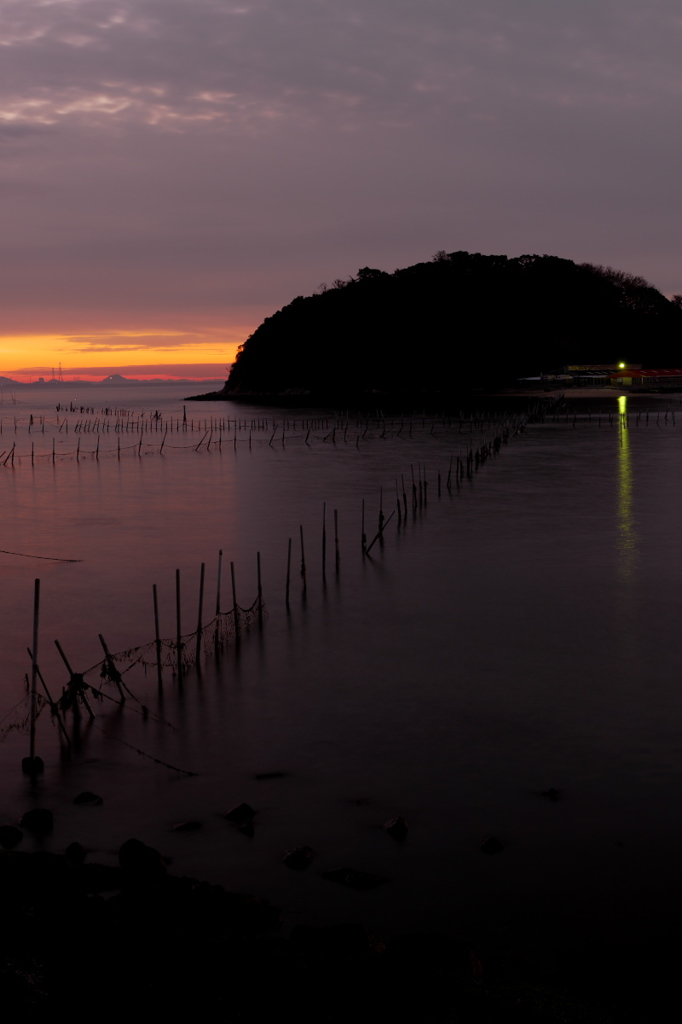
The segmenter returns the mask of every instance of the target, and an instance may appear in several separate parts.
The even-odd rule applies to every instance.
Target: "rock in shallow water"
[[[492,855],[501,852],[504,848],[503,844],[496,838],[490,835],[482,840],[479,847],[481,851],[489,855]]]
[[[73,802],[75,805],[88,806],[99,806],[103,804],[103,799],[96,794],[88,791],[80,792],[74,799]]]
[[[306,870],[316,855],[314,850],[308,846],[303,846],[286,852],[283,856],[283,861],[286,866],[293,870]]]
[[[232,824],[239,825],[252,820],[256,813],[252,807],[246,803],[241,803],[228,811],[224,816],[226,820]]]
[[[395,839],[402,840],[408,835],[409,827],[407,820],[401,816],[397,816],[385,822],[382,827],[389,834]]]

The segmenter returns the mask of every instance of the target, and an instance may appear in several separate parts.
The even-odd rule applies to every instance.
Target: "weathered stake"
[[[300,529],[300,538],[301,560],[301,568],[300,572],[302,579],[304,592],[306,589],[306,564],[305,559],[304,538],[303,527],[301,524]]]
[[[324,580],[326,577],[326,502],[323,503],[322,528],[322,576]]]
[[[361,548],[363,555],[366,551],[366,544],[365,521],[365,501],[366,500],[362,499],[361,526]]]
[[[22,770],[28,774],[34,774],[43,770],[44,766],[42,760],[35,755],[36,728],[37,711],[38,643],[40,599],[40,580],[36,578],[34,586],[33,642],[32,647],[32,663],[30,697],[30,721],[29,744],[29,757],[22,760]]]
[[[157,585],[153,584],[153,603],[154,613],[155,635],[155,641],[157,668],[157,680],[159,689],[162,689],[163,684],[161,658],[161,645],[159,620]]]
[[[259,624],[262,625],[263,617],[263,604],[262,591],[261,568],[261,559],[260,552],[257,552],[257,594],[258,612]]]
[[[202,561],[200,571],[199,597],[198,612],[197,637],[196,644],[196,659],[197,669],[200,669],[200,657],[203,626],[202,624],[203,614],[204,582],[205,580],[205,565]]]
[[[230,562],[231,578],[233,605],[233,610],[235,634],[236,641],[238,641],[240,633],[239,610],[237,602],[235,576],[234,562]]]
[[[181,656],[182,652],[181,613],[181,600],[180,577],[180,570],[176,569],[175,579],[176,585],[176,639],[177,661],[177,670],[178,680],[182,682],[182,660]]]
[[[285,596],[285,602],[288,610],[289,606],[290,586],[291,565],[292,543],[292,539],[288,538],[287,570]]]
[[[60,729],[66,741],[68,747],[71,747],[71,741],[62,719],[58,704],[54,702],[48,689],[39,667],[36,668],[38,677],[44,690],[50,706],[51,712],[56,718]],[[27,648],[29,656],[33,661],[33,656],[31,648]]]

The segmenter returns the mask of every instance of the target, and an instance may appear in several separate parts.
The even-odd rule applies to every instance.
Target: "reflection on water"
[[[0,820],[15,821],[33,803],[54,809],[56,830],[46,843],[59,851],[75,840],[109,863],[121,841],[135,835],[174,859],[174,870],[275,900],[292,923],[331,923],[366,916],[373,928],[449,932],[454,919],[473,936],[488,913],[522,900],[524,921],[537,912],[539,944],[548,941],[548,917],[562,942],[562,905],[577,917],[600,906],[631,908],[622,892],[648,895],[659,883],[667,908],[678,879],[682,829],[671,812],[681,788],[679,650],[670,640],[682,616],[682,557],[678,510],[682,501],[682,439],[672,420],[629,434],[623,398],[616,417],[592,417],[580,406],[574,430],[559,419],[531,424],[474,478],[430,490],[428,503],[390,529],[368,559],[359,551],[362,501],[372,527],[389,487],[421,463],[444,480],[468,427],[436,420],[401,434],[375,421],[365,437],[324,441],[328,431],[294,442],[212,446],[170,442],[117,459],[114,430],[105,442],[113,457],[83,458],[95,445],[86,433],[77,457],[31,462],[25,407],[16,450],[28,457],[0,469],[3,492],[3,549],[83,559],[65,564],[0,554],[1,717],[23,696],[35,574],[42,576],[41,673],[56,694],[68,680],[53,641],[57,637],[77,672],[101,659],[100,630],[113,651],[153,639],[152,583],[158,585],[161,636],[175,635],[175,569],[181,569],[183,623],[196,624],[201,562],[207,565],[206,587],[215,594],[218,550],[234,564],[240,604],[249,604],[256,594],[256,551],[260,552],[267,614],[264,628],[204,667],[201,680],[188,671],[181,688],[168,672],[161,700],[154,671],[125,677],[153,715],[98,704],[96,721],[81,723],[81,754],[60,762],[58,734],[46,714],[39,721],[40,753],[47,765],[34,794],[19,770],[27,738],[13,731],[0,751],[3,786]],[[319,876],[341,865],[388,877],[362,906]],[[341,569],[336,578],[327,547],[327,580],[321,577],[323,503],[338,511]],[[288,540],[305,531],[308,566],[306,601],[293,563],[290,608],[285,607]],[[255,835],[248,839],[225,823],[224,812],[243,801],[259,811]],[[282,852],[306,844],[318,852],[317,867],[300,875],[282,867]],[[182,418],[182,391],[173,401],[136,392],[124,400]],[[404,845],[388,840],[381,823],[399,814],[407,816],[412,830]],[[498,859],[483,858],[478,842],[492,833],[509,849]],[[87,813],[72,800],[82,790],[103,796],[101,813]],[[171,824],[200,820],[205,827],[191,839]],[[61,419],[46,426],[44,446],[65,435]],[[552,786],[566,794],[556,807],[539,795]],[[188,778],[164,769],[163,762],[199,773]],[[244,407],[238,414],[250,421],[264,414]],[[226,414],[209,403],[200,416]],[[614,503],[614,434],[618,500]]]
[[[617,526],[618,530],[618,576],[622,583],[632,582],[636,569],[638,555],[637,540],[633,508],[633,481],[632,458],[627,411],[627,396],[619,396],[618,401],[619,417],[618,484]]]

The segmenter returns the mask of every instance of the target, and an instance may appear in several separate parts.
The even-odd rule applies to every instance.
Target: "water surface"
[[[99,708],[93,727],[83,726],[78,753],[67,759],[46,715],[39,722],[39,748],[47,767],[35,790],[18,769],[27,738],[13,731],[0,748],[4,780],[0,816],[12,821],[32,803],[54,808],[57,824],[49,846],[57,850],[77,838],[99,859],[113,859],[119,843],[133,834],[173,857],[175,870],[255,892],[283,906],[286,925],[364,918],[382,933],[435,927],[518,946],[520,932],[534,955],[561,947],[566,922],[582,917],[612,937],[680,898],[677,867],[682,845],[677,809],[682,781],[677,625],[682,617],[681,432],[668,399],[576,404],[580,413],[531,424],[471,479],[445,489],[450,458],[497,430],[415,418],[410,431],[376,421],[330,437],[331,423],[300,430],[300,421],[316,413],[286,411],[285,435],[245,428],[197,451],[203,429],[168,435],[163,453],[159,431],[117,458],[115,433],[104,434],[96,461],[93,433],[82,434],[82,458],[73,456],[75,412],[58,458],[50,460],[55,410],[25,398],[3,416],[3,442],[18,415],[16,466],[2,466],[4,550],[81,560],[67,564],[1,554],[2,705],[9,710],[23,696],[35,576],[42,585],[40,660],[47,683],[59,692],[67,677],[52,641],[57,637],[79,672],[101,659],[100,631],[114,652],[153,639],[152,583],[160,587],[162,635],[173,636],[175,569],[181,569],[185,629],[196,623],[200,562],[207,563],[206,620],[214,614],[218,549],[234,564],[239,604],[250,605],[256,595],[256,551],[261,554],[266,615],[262,626],[180,683],[167,671],[159,698],[154,673],[131,672],[129,685],[171,728],[127,710]],[[360,554],[361,504],[365,499],[367,535],[376,531],[381,494],[385,515],[395,507],[395,482],[422,464],[429,482],[428,503],[390,526],[368,560]],[[141,390],[73,400],[182,416],[182,392]],[[388,882],[361,895],[323,881],[321,871],[348,866],[387,877]],[[193,419],[283,420],[278,411],[206,403],[187,410]],[[250,840],[227,825],[221,815],[243,800],[257,808],[255,835]],[[308,872],[295,874],[280,864],[283,851],[306,843],[320,854]],[[396,813],[410,819],[410,837],[397,844],[380,827]],[[102,808],[75,808],[71,799],[84,788],[103,795]],[[293,539],[294,565],[289,612],[284,601],[288,538]],[[479,853],[479,840],[492,833],[506,846],[495,858]],[[334,572],[332,510],[339,511],[340,573]],[[173,823],[192,817],[204,826],[191,836],[171,832]],[[299,526],[304,528],[307,569],[305,594],[300,571]],[[326,580],[321,572],[323,502],[328,530]],[[197,774],[190,777],[164,768],[130,747]],[[30,413],[49,417],[45,430],[23,426]],[[550,786],[562,791],[556,804],[539,794]],[[232,602],[224,573],[222,607]],[[282,778],[254,779],[267,771],[288,773]]]

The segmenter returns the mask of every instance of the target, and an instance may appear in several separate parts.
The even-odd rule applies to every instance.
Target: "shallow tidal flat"
[[[277,432],[253,427],[198,447],[204,429],[150,437],[148,448],[116,454],[116,432],[102,433],[98,460],[93,432],[81,434],[82,458],[72,454],[76,413],[70,413],[69,447],[51,461],[55,407],[3,406],[3,442],[17,414],[16,463],[0,466],[4,516],[3,549],[46,559],[0,554],[3,727],[18,722],[31,639],[33,580],[41,578],[40,668],[55,695],[69,679],[53,642],[58,638],[75,672],[101,662],[100,632],[113,653],[154,640],[152,584],[158,588],[162,637],[176,633],[175,572],[180,569],[183,634],[196,630],[200,565],[206,563],[204,622],[215,615],[218,549],[223,549],[222,610],[232,605],[230,561],[240,607],[251,607],[257,593],[256,552],[261,552],[264,619],[180,681],[166,668],[159,694],[155,668],[132,667],[123,677],[136,698],[121,706],[94,701],[95,720],[83,716],[73,752],[67,756],[47,711],[38,720],[38,749],[46,769],[34,786],[19,770],[28,738],[13,728],[0,748],[5,785],[0,802],[1,821],[14,823],[32,806],[51,808],[55,829],[40,840],[26,832],[21,849],[63,850],[76,839],[92,861],[114,865],[120,843],[133,836],[161,851],[173,870],[267,899],[282,909],[284,935],[297,925],[323,926],[360,919],[384,940],[408,932],[441,932],[469,945],[542,963],[576,956],[581,945],[638,943],[662,928],[679,901],[680,827],[676,810],[681,783],[677,626],[682,614],[679,515],[682,423],[669,403],[599,399],[529,424],[473,473],[446,487],[450,461],[499,434],[499,423],[440,418],[362,422],[330,436],[335,415],[187,403],[187,417],[298,422]],[[182,419],[182,396],[142,391],[86,398],[89,405],[132,407]],[[364,498],[368,540],[377,532],[380,501],[386,518],[396,508],[395,481],[405,477],[409,513],[396,513],[368,559],[361,552],[361,506]],[[243,802],[254,809],[252,834],[225,820],[226,813]],[[289,870],[282,854],[306,845],[315,853],[305,870]],[[338,883],[337,870],[364,873],[382,883],[364,889]],[[427,501],[412,507],[411,470],[428,482]],[[400,815],[410,830],[399,840],[381,826]],[[289,608],[285,600],[288,539],[293,548]],[[83,790],[101,795],[102,805],[73,804]],[[326,503],[326,578],[322,573],[322,504]],[[333,510],[338,512],[339,566],[335,568]],[[487,855],[480,844],[492,835],[501,848]],[[306,576],[301,576],[300,527],[304,530]],[[191,820],[202,827],[175,832],[173,825]],[[29,461],[31,438],[43,458]],[[97,670],[85,680],[102,686]]]

